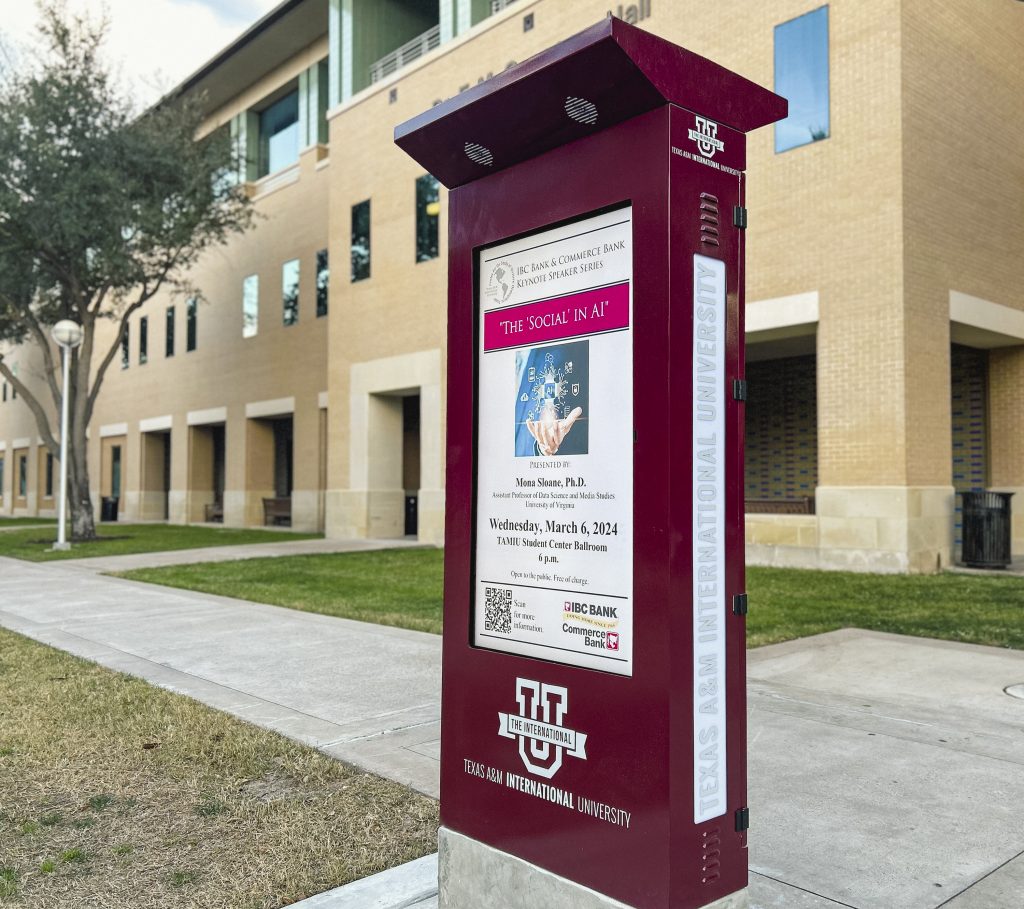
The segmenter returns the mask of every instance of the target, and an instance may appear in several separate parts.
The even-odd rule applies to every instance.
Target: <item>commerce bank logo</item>
[[[696,129],[688,129],[688,137],[697,144],[698,150],[703,156],[710,158],[714,156],[715,152],[724,150],[724,143],[717,138],[718,123],[696,115],[695,120]]]
[[[563,724],[568,707],[568,691],[566,687],[547,684],[523,678],[516,678],[516,698],[519,710],[518,714],[499,713],[499,736],[517,740],[520,756],[528,771],[546,779],[552,778],[561,767],[565,754],[585,760],[587,756],[585,750],[587,735],[568,728]]]

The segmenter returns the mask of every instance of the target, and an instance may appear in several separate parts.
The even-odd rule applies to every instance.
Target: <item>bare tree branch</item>
[[[22,398],[35,417],[37,426],[47,448],[55,457],[59,456],[60,447],[51,428],[49,418],[44,408],[31,391],[14,373],[6,363],[4,355],[0,354],[0,373],[12,386]]]
[[[30,307],[24,310],[25,319],[34,338],[43,356],[45,377],[55,405],[59,409],[61,405],[62,392],[57,384],[55,376],[55,366],[48,337]]]

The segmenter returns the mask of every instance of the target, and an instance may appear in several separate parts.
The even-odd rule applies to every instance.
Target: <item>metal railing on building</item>
[[[370,68],[370,83],[374,83],[388,76],[434,49],[440,45],[440,25],[438,24],[392,51],[372,64]]]
[[[493,15],[500,12],[516,1],[514,0],[491,0],[491,14]]]

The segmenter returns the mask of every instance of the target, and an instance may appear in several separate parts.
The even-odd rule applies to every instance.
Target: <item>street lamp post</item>
[[[56,551],[70,550],[70,544],[66,540],[67,491],[68,465],[69,377],[71,351],[82,343],[83,328],[72,320],[61,320],[55,324],[51,330],[51,336],[62,350],[63,366],[62,406],[60,440],[60,490],[58,520],[58,538],[52,549]]]

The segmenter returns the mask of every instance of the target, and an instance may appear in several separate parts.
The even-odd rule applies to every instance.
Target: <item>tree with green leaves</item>
[[[170,97],[140,114],[117,83],[101,54],[108,23],[70,15],[60,0],[47,0],[40,6],[42,51],[28,66],[0,73],[0,343],[35,346],[41,356],[46,381],[41,391],[20,380],[0,348],[0,373],[31,409],[47,450],[59,458],[59,425],[52,421],[61,408],[60,354],[50,337],[50,326],[66,318],[83,326],[83,342],[71,355],[69,391],[69,497],[73,541],[96,538],[87,461],[87,431],[106,373],[116,357],[132,314],[160,291],[202,298],[201,290],[189,283],[190,268],[204,251],[249,228],[253,215],[248,196],[232,175],[238,173],[236,154],[223,130],[197,139],[204,116],[201,97]]]

